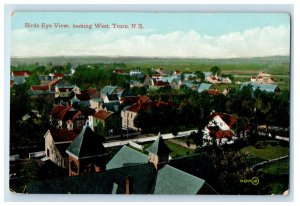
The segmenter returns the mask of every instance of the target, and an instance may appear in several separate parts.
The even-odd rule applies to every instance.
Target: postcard
[[[290,17],[288,13],[218,13],[134,12],[22,12],[16,11],[11,14],[10,116],[10,141],[9,184],[11,192],[31,194],[95,194],[210,195],[289,195],[290,162],[289,151],[290,143]]]

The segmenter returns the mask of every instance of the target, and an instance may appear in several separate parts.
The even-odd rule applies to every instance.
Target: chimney
[[[132,186],[133,180],[131,176],[127,176],[126,179],[125,185],[126,183],[125,188],[125,194],[132,194]]]

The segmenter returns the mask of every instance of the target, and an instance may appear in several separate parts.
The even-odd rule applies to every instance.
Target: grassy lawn
[[[270,160],[276,158],[286,155],[288,155],[289,151],[289,149],[288,147],[284,147],[279,145],[275,146],[268,145],[267,147],[263,149],[258,149],[254,147],[256,146],[250,146],[244,147],[241,151],[248,154],[251,154],[266,160]]]
[[[260,168],[260,170],[261,170],[265,173],[276,175],[284,175],[289,174],[289,159],[284,159],[277,161],[273,163],[270,165]]]
[[[174,158],[175,157],[180,157],[188,155],[193,154],[193,150],[187,148],[168,141],[165,141],[167,145],[172,151],[170,155]]]
[[[173,157],[172,158],[176,157],[180,157],[188,155],[193,154],[193,150],[187,148],[168,141],[169,140],[165,140],[165,142],[172,152],[169,154]],[[143,153],[148,155],[148,152],[144,150],[149,147],[153,142],[149,142],[142,144],[144,148],[144,149]],[[142,152],[142,151],[135,149],[138,151]],[[131,147],[134,149],[136,148]]]

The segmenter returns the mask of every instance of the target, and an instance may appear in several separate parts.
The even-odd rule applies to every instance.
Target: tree
[[[196,71],[195,74],[197,77],[197,78],[201,80],[201,82],[204,82],[205,81],[205,77],[204,73],[200,71]]]
[[[221,73],[221,69],[217,66],[213,66],[210,70],[211,71],[213,75],[218,75],[218,77]]]

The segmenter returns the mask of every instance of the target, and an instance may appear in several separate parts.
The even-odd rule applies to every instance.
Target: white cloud
[[[24,29],[12,31],[12,56],[32,56],[89,55],[112,56],[135,56],[158,57],[188,57],[211,58],[223,58],[246,57],[281,55],[289,55],[290,47],[290,30],[289,26],[285,26],[273,27],[269,26],[262,28],[255,28],[240,32],[229,33],[218,36],[209,36],[200,34],[193,30],[186,32],[178,31],[162,34],[155,34],[135,33],[132,31],[110,30],[106,31],[93,30],[83,33],[55,33],[50,31],[42,30],[29,31]]]

